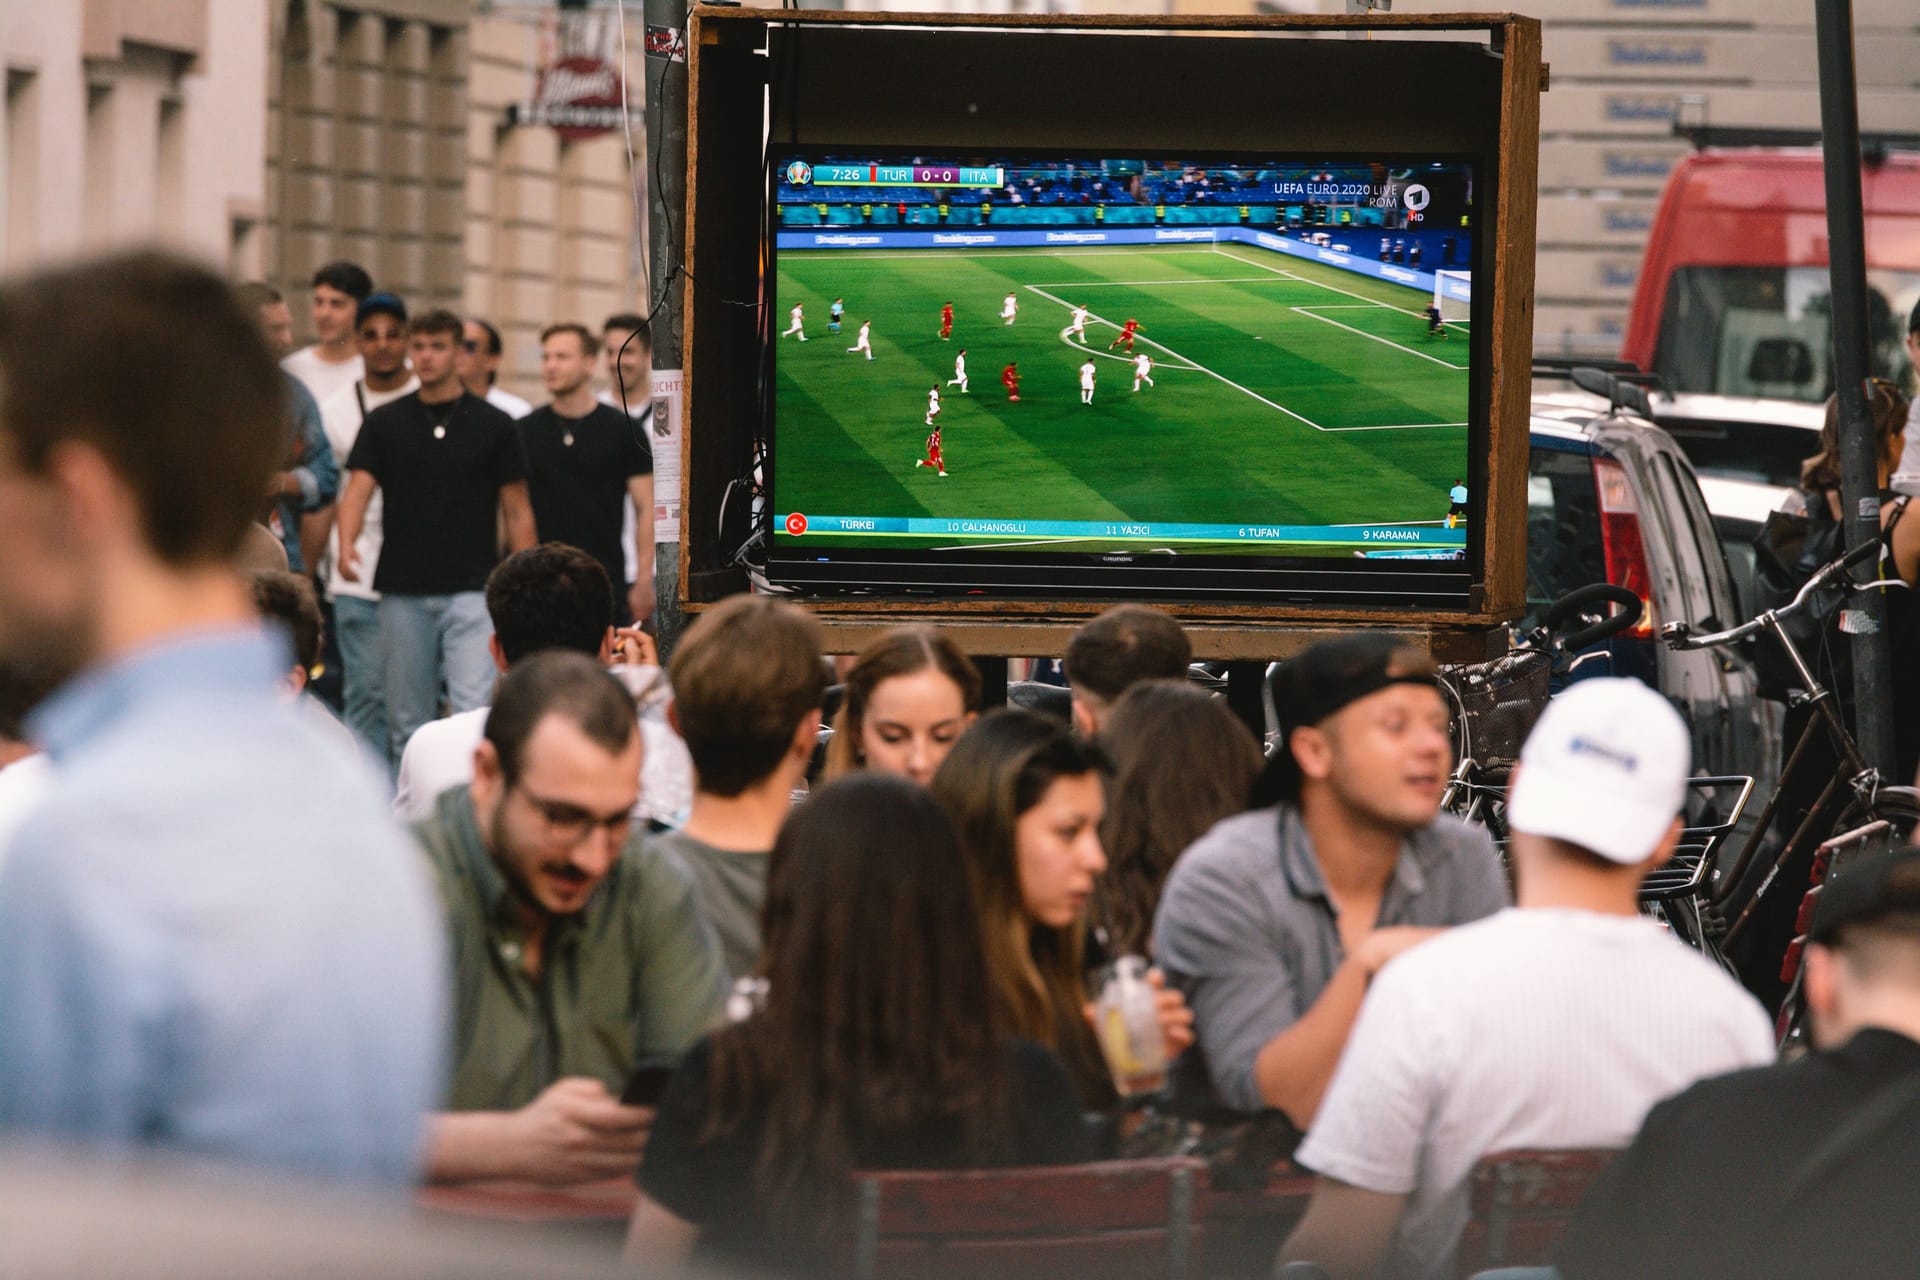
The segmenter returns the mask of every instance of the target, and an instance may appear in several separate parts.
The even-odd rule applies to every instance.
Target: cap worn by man
[[[1669,861],[1678,838],[1689,763],[1687,726],[1660,695],[1636,680],[1588,679],[1551,702],[1524,747],[1508,808],[1518,905],[1410,948],[1378,973],[1318,1115],[1295,1159],[1319,1175],[1313,1201],[1282,1257],[1318,1263],[1336,1276],[1452,1276],[1456,1244],[1467,1219],[1467,1181],[1480,1158],[1501,1150],[1623,1147],[1652,1105],[1699,1078],[1771,1060],[1773,1037],[1764,1011],[1726,973],[1639,912],[1637,894],[1644,876]]]
[[[1369,981],[1389,959],[1437,929],[1484,917],[1508,903],[1506,879],[1485,830],[1438,812],[1450,762],[1447,705],[1437,687],[1431,658],[1389,635],[1357,632],[1313,647],[1279,669],[1272,690],[1286,741],[1263,776],[1251,811],[1218,824],[1175,862],[1156,916],[1153,953],[1195,1012],[1198,1044],[1181,1063],[1179,1086],[1245,1112],[1278,1107],[1304,1129],[1317,1110]]]

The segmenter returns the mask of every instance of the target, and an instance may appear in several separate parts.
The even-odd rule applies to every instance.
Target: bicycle
[[[1642,602],[1630,591],[1608,584],[1596,584],[1575,591],[1550,606],[1544,622],[1517,640],[1509,653],[1491,661],[1442,669],[1442,683],[1456,707],[1452,728],[1458,760],[1442,798],[1442,809],[1487,827],[1504,859],[1509,834],[1504,811],[1507,788],[1523,742],[1558,684],[1561,688],[1584,666],[1607,657],[1605,651],[1588,651],[1592,646],[1635,625],[1642,614]],[[1696,912],[1694,895],[1724,842],[1736,829],[1750,799],[1755,780],[1745,775],[1711,775],[1689,778],[1688,818],[1670,862],[1649,876],[1638,894],[1643,909],[1690,945],[1706,950],[1708,932]],[[1608,605],[1621,606],[1610,618],[1595,608]],[[1581,628],[1561,636],[1559,629],[1576,620]]]
[[[1836,706],[1833,692],[1821,684],[1784,625],[1808,609],[1814,596],[1833,584],[1855,591],[1907,586],[1895,578],[1854,585],[1849,571],[1883,549],[1878,537],[1858,546],[1813,573],[1788,603],[1729,629],[1696,636],[1686,621],[1671,622],[1661,629],[1662,639],[1675,650],[1733,647],[1759,635],[1769,635],[1791,662],[1806,690],[1798,704],[1813,709],[1787,757],[1776,787],[1731,865],[1703,874],[1681,895],[1691,899],[1701,932],[1697,946],[1731,969],[1726,952],[1752,924],[1761,903],[1784,867],[1803,855],[1812,861],[1811,885],[1802,894],[1795,939],[1782,959],[1781,980],[1789,984],[1777,1027],[1784,1046],[1801,1031],[1799,949],[1818,889],[1835,867],[1855,857],[1904,844],[1920,821],[1920,793],[1911,787],[1886,785],[1863,756]],[[1786,819],[1782,797],[1795,795],[1820,766],[1811,752],[1824,733],[1837,758],[1815,802],[1782,841],[1770,863],[1761,870],[1756,858]]]
[[[1580,652],[1632,627],[1641,617],[1642,603],[1631,591],[1609,584],[1595,584],[1577,589],[1551,604],[1542,623],[1515,639],[1507,653],[1485,662],[1441,667],[1439,680],[1453,708],[1449,729],[1457,759],[1441,801],[1444,810],[1487,826],[1499,843],[1507,839],[1503,809],[1506,784],[1524,742],[1550,697],[1556,681],[1565,682],[1582,666],[1609,657],[1604,650]],[[1563,636],[1560,629],[1577,620],[1580,628]],[[1608,617],[1606,605],[1619,606],[1619,611]]]

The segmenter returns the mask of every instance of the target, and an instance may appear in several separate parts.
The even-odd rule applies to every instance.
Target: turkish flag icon
[[[808,525],[807,519],[803,514],[796,512],[788,516],[785,523],[786,530],[790,535],[798,537],[806,532]]]

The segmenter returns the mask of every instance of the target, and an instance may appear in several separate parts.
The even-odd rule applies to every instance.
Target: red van
[[[1684,158],[1668,178],[1650,232],[1630,314],[1622,357],[1641,369],[1661,374],[1672,391],[1820,402],[1832,392],[1827,231],[1822,157],[1817,147],[1701,150]],[[1903,343],[1908,318],[1920,296],[1920,151],[1874,153],[1862,176],[1873,372],[1904,381],[1911,371]]]

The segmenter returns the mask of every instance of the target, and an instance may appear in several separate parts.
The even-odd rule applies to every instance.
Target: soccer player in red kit
[[[939,336],[942,340],[950,340],[953,324],[953,304],[947,300],[941,311],[941,326]]]
[[[1007,390],[1010,402],[1018,402],[1020,398],[1019,393],[1019,376],[1016,363],[1011,361],[1003,370],[1000,379]]]
[[[1110,345],[1109,350],[1124,343],[1127,351],[1131,354],[1134,350],[1134,336],[1141,327],[1137,319],[1130,317],[1124,323],[1122,331]]]
[[[941,448],[941,430],[936,424],[926,440],[927,458],[916,461],[916,468],[924,466],[934,468],[939,476],[946,476]]]

